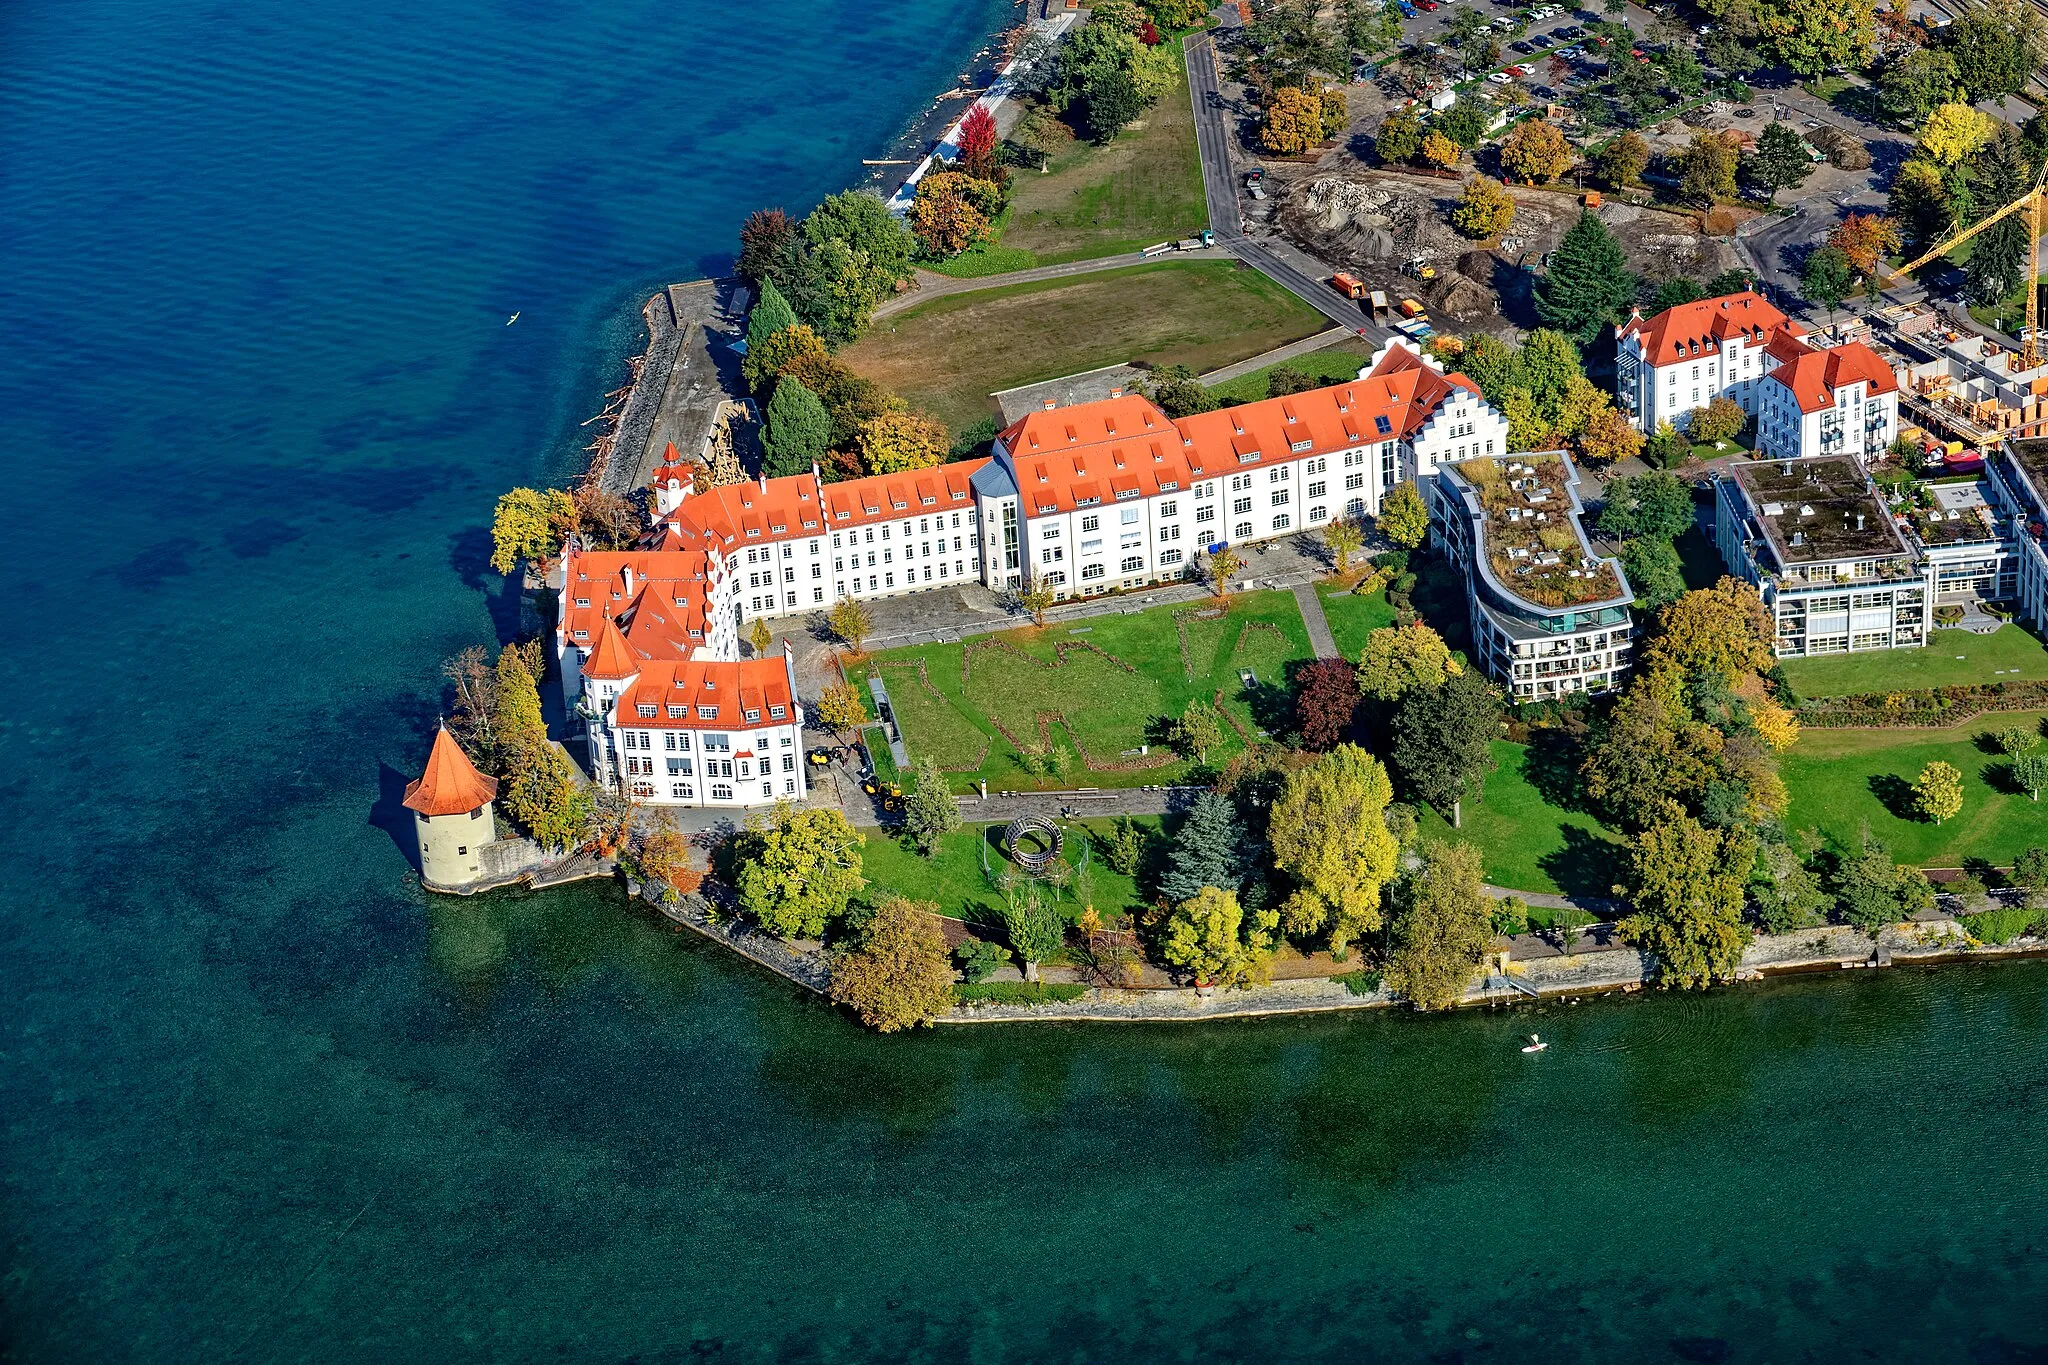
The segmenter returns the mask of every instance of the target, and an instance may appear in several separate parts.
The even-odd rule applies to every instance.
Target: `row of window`
[[[735,789],[727,783],[713,783],[708,790],[708,798],[714,801],[730,801],[735,799]],[[674,800],[696,800],[694,783],[676,782],[670,784],[670,797]],[[637,797],[653,798],[656,794],[655,784],[648,781],[637,781],[632,784],[632,794]],[[774,800],[776,795],[774,781],[761,782],[761,795],[764,800]],[[783,795],[796,796],[795,779],[786,779],[783,785]]]

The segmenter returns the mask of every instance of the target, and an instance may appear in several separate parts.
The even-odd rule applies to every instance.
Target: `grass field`
[[[2048,803],[2036,804],[2003,782],[2004,759],[1979,737],[1993,729],[2041,718],[2041,712],[1982,715],[1950,730],[1809,729],[1782,759],[1782,775],[1791,794],[1788,829],[1814,828],[1841,846],[1856,848],[1864,822],[1900,861],[1927,866],[1956,866],[1966,857],[2006,863],[2030,846],[2048,846]],[[1949,761],[1964,773],[1964,807],[1961,814],[1937,826],[1910,813],[1910,784],[1927,762]]]
[[[910,754],[934,754],[963,791],[983,779],[994,789],[1023,790],[1073,785],[1134,786],[1177,780],[1191,765],[1181,760],[1126,770],[1089,769],[1082,754],[1113,765],[1148,743],[1160,754],[1154,727],[1161,718],[1176,716],[1193,700],[1223,695],[1225,708],[1247,733],[1285,728],[1291,711],[1284,678],[1289,662],[1310,657],[1306,631],[1290,593],[1260,592],[1233,595],[1221,616],[1188,618],[1186,628],[1188,668],[1170,606],[981,638],[963,644],[921,645],[878,653],[868,665],[883,674]],[[1027,771],[1005,731],[1027,745],[1042,736],[1078,752],[1074,769],[1063,778],[1041,778]],[[1207,756],[1213,765],[1241,746],[1227,729],[1224,746]],[[1240,683],[1240,669],[1256,675],[1252,687]],[[1214,611],[1214,602],[1201,602],[1194,609]]]
[[[1987,637],[1958,629],[1932,629],[1926,648],[1876,651],[1784,661],[1783,668],[1794,689],[1803,696],[1822,697],[2048,678],[2048,650],[2038,638],[2016,624],[2005,626]]]
[[[981,852],[986,844],[989,867],[999,869],[1007,861],[1000,839],[1004,824],[968,825],[943,839],[933,858],[923,858],[909,842],[884,831],[870,831],[862,855],[870,895],[893,892],[912,899],[936,902],[943,916],[975,922],[993,911],[997,898],[989,888],[982,869]],[[1090,886],[1074,888],[1083,895],[1070,894],[1060,904],[1074,918],[1090,903],[1105,918],[1137,902],[1135,880],[1113,872],[1097,855],[1090,859]],[[1070,822],[1065,856],[1070,865],[1080,866],[1080,850],[1071,832],[1076,828],[1107,829],[1108,820]],[[1157,829],[1157,817],[1141,817],[1138,822]]]
[[[1383,590],[1363,597],[1346,590],[1325,585],[1318,588],[1327,622],[1343,657],[1353,662],[1358,660],[1370,630],[1392,625],[1394,613]]]
[[[1327,384],[1355,380],[1359,370],[1374,349],[1374,344],[1362,338],[1346,338],[1327,347],[1213,386],[1210,391],[1221,398],[1233,398],[1243,401],[1256,401],[1268,397],[1268,377],[1274,368],[1291,368]]]
[[[944,296],[879,320],[866,337],[841,354],[853,368],[960,431],[995,410],[987,395],[1003,389],[1131,360],[1213,369],[1321,330],[1326,320],[1280,286],[1236,262],[1182,261],[1129,267],[1080,276]]]
[[[1482,798],[1462,804],[1462,827],[1454,831],[1444,819],[1426,808],[1420,815],[1424,832],[1474,843],[1481,849],[1488,883],[1518,890],[1606,897],[1616,879],[1616,835],[1594,816],[1553,805],[1544,792],[1564,784],[1563,774],[1548,771],[1548,747],[1498,741],[1492,746],[1497,768],[1486,776]]]

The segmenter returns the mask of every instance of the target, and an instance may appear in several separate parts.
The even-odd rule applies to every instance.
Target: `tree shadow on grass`
[[[1580,753],[1570,736],[1557,729],[1545,729],[1531,732],[1522,766],[1523,776],[1546,804],[1560,809],[1589,814],[1579,767]]]
[[[1894,774],[1874,774],[1868,780],[1868,788],[1891,815],[1903,820],[1912,820],[1917,818],[1912,785],[1905,779]]]
[[[1566,846],[1539,858],[1538,864],[1565,895],[1581,898],[1607,898],[1613,895],[1613,886],[1621,879],[1621,847],[1589,827],[1566,822],[1559,826]]]
[[[1289,687],[1272,681],[1261,680],[1240,689],[1240,696],[1250,712],[1256,725],[1269,736],[1278,737],[1291,732],[1294,726],[1293,693]]]

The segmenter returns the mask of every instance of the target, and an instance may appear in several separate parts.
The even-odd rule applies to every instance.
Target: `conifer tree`
[[[1605,327],[1615,322],[1636,292],[1636,279],[1626,268],[1625,256],[1619,242],[1595,214],[1587,210],[1561,240],[1547,272],[1535,284],[1536,313],[1545,324],[1569,335],[1582,346],[1591,344]]]
[[[1204,792],[1197,800],[1173,838],[1167,869],[1159,881],[1158,892],[1177,903],[1191,899],[1204,886],[1235,892],[1244,879],[1246,834],[1229,799],[1214,792]]]
[[[826,452],[831,432],[831,419],[814,393],[793,377],[781,379],[767,408],[761,439],[764,473],[772,478],[806,473]]]
[[[943,836],[959,828],[962,822],[958,806],[944,773],[935,758],[928,754],[917,760],[913,781],[905,802],[905,825],[922,855],[928,858],[935,853]]]
[[[781,291],[772,280],[762,280],[760,296],[749,314],[746,331],[746,340],[749,353],[758,350],[775,334],[798,323],[796,315]]]

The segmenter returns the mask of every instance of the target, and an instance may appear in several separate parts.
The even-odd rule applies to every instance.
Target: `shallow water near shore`
[[[638,301],[662,282],[724,268],[740,215],[760,202],[801,210],[860,171],[1014,10],[988,3],[535,6],[524,1],[184,8],[30,2],[5,12],[9,75],[0,92],[0,396],[19,603],[0,728],[1,886],[0,1358],[30,1361],[1524,1359],[2028,1359],[2048,1346],[2048,963],[1846,973],[1721,992],[1426,1019],[1381,1013],[1204,1026],[982,1027],[882,1040],[596,885],[451,902],[419,893],[388,830],[433,726],[442,656],[520,630],[520,608],[484,570],[489,502],[505,485],[564,477],[639,334]]]

